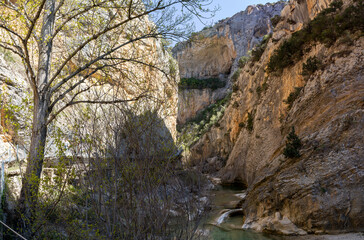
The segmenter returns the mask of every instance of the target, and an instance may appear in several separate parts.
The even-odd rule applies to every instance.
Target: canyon
[[[126,99],[136,97],[147,91],[147,97],[115,108],[87,106],[71,107],[56,119],[49,129],[42,180],[49,179],[49,190],[59,186],[54,179],[60,179],[59,169],[76,169],[72,179],[63,185],[66,195],[59,215],[73,221],[65,227],[52,222],[66,236],[79,240],[81,235],[71,235],[81,226],[88,231],[89,212],[94,221],[108,226],[101,230],[111,235],[114,226],[122,226],[136,234],[140,228],[146,227],[145,231],[156,228],[151,237],[175,228],[174,217],[185,217],[186,233],[202,231],[198,226],[190,226],[192,217],[199,220],[210,203],[205,192],[212,192],[220,187],[235,188],[226,195],[217,195],[225,191],[216,191],[215,200],[222,202],[231,197],[235,201],[222,204],[214,224],[218,227],[232,215],[248,240],[251,236],[263,237],[266,232],[279,239],[326,239],[326,234],[341,234],[359,240],[364,229],[364,25],[364,5],[362,0],[291,0],[250,6],[245,10],[191,35],[190,39],[178,44],[169,52],[160,39],[150,39],[123,50],[118,57],[129,54],[138,63],[126,63],[110,74],[107,80],[120,80],[117,84],[110,82],[90,93],[87,97],[96,98],[100,95],[112,97],[114,92],[109,90],[120,83],[121,90],[117,93]],[[32,95],[21,60],[10,52],[2,49],[0,56],[1,103],[0,154],[4,159],[13,156],[13,161],[5,166],[9,192],[5,192],[7,215],[14,214],[21,187],[21,177],[29,150],[32,116]],[[66,41],[54,43],[58,54],[71,46]],[[155,25],[148,21],[141,29],[148,29]],[[72,62],[67,67],[71,70],[81,63]],[[99,229],[87,233],[96,239]],[[123,228],[117,228],[125,239]],[[55,214],[51,210],[50,217],[56,219]],[[91,186],[75,189],[83,184]],[[119,215],[110,220],[117,210]],[[95,213],[88,204],[94,204]],[[120,116],[115,109],[122,110]],[[62,216],[64,212],[74,214]],[[62,147],[66,150],[59,154]]]
[[[188,45],[188,51],[176,49],[181,71],[181,77],[202,77],[229,73],[225,64],[209,64],[208,71],[200,70],[200,64],[185,64],[185,62],[201,61],[206,55],[211,59],[224,59],[232,69],[228,77],[232,86],[226,88],[233,90],[230,101],[221,119],[188,148],[184,161],[200,167],[207,173],[220,178],[223,183],[244,185],[247,191],[247,195],[240,205],[244,213],[243,228],[283,234],[332,233],[351,231],[363,231],[364,204],[363,200],[364,170],[363,166],[364,154],[363,138],[364,132],[363,98],[364,94],[364,38],[362,29],[346,33],[331,44],[319,42],[306,42],[307,46],[298,58],[280,71],[269,70],[272,58],[283,44],[293,36],[299,37],[309,23],[334,1],[308,0],[306,1],[290,1],[284,8],[263,53],[258,61],[250,61],[240,68],[234,65],[238,58],[231,60],[237,52],[244,53],[246,48],[232,44],[230,39],[224,46],[216,44],[220,48],[210,52],[210,47]],[[183,111],[193,110],[191,117],[201,105],[197,99],[201,96],[200,102],[209,102],[204,94],[183,89],[185,97],[179,98],[179,105],[186,108],[178,110],[183,119],[187,118]],[[293,127],[303,146],[298,157],[285,157],[283,153],[287,142],[286,138]],[[320,66],[308,75],[302,71],[314,59],[319,59]],[[362,2],[343,1],[343,9]],[[218,42],[217,36],[212,36],[203,42]],[[251,11],[255,7],[249,7],[245,12]],[[233,76],[236,71],[238,76],[234,81]],[[220,57],[220,50],[227,53]],[[227,41],[224,35],[220,41]],[[188,103],[196,106],[185,107]],[[209,56],[203,53],[209,51]]]

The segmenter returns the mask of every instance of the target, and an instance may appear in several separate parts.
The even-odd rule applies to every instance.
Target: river
[[[204,225],[206,230],[208,231],[209,239],[214,240],[282,240],[283,238],[279,236],[262,233],[258,233],[253,231],[247,230],[242,230],[243,222],[243,218],[242,211],[238,209],[235,209],[236,204],[243,198],[245,193],[241,186],[217,186],[216,189],[211,191],[212,210],[209,215],[204,221]]]

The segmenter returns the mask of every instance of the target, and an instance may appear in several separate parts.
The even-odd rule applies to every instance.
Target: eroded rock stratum
[[[279,15],[285,5],[284,1],[280,3],[250,6],[244,11],[242,11],[229,18],[220,21],[211,27],[206,27],[203,31],[193,34],[190,40],[179,44],[173,49],[173,56],[177,59],[181,78],[196,78],[202,80],[208,78],[218,78],[227,83],[225,88],[214,91],[210,89],[196,90],[183,90],[179,91],[178,102],[178,113],[177,120],[178,124],[183,124],[190,119],[196,116],[197,113],[211,104],[224,97],[231,89],[230,77],[237,67],[239,59],[243,56],[247,55],[249,50],[260,42],[265,35],[272,33],[273,27],[271,21],[272,16]]]
[[[263,231],[275,232],[288,234],[329,233],[340,231],[362,231],[364,227],[364,97],[364,38],[362,29],[342,35],[331,45],[316,42],[311,44],[299,59],[279,73],[268,73],[267,65],[275,50],[296,31],[301,29],[323,9],[328,8],[330,1],[291,1],[282,11],[282,19],[278,24],[268,45],[260,60],[246,65],[241,71],[231,101],[218,125],[213,127],[190,148],[189,162],[206,165],[205,169],[217,169],[209,166],[211,158],[220,159],[219,165],[225,165],[216,173],[225,183],[242,182],[247,186],[248,194],[243,204],[245,227]],[[300,158],[285,158],[282,153],[286,143],[286,137],[293,126],[303,145]],[[302,76],[302,68],[309,58],[318,58],[321,62],[320,68],[308,76]],[[289,108],[287,98],[297,88],[301,89]],[[344,0],[343,10],[353,2]]]

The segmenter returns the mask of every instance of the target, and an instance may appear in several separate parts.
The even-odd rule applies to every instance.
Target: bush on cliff
[[[340,11],[342,5],[342,1],[334,1],[330,6],[330,7],[324,10],[303,29],[292,34],[291,38],[283,42],[274,52],[268,64],[268,71],[271,72],[281,71],[285,68],[292,65],[297,61],[301,59],[305,52],[310,46],[311,42],[319,42],[324,44],[330,46],[336,42],[336,40],[348,32],[364,31],[364,1],[360,0],[356,0],[354,4],[343,11]]]
[[[311,75],[320,68],[322,64],[320,60],[316,57],[309,57],[306,62],[307,63],[303,63],[302,71],[301,75],[305,76],[309,76]]]
[[[259,61],[266,48],[270,38],[271,38],[272,34],[269,34],[264,36],[262,42],[252,49],[252,58],[251,58],[253,62]]]
[[[193,78],[182,78],[179,83],[178,86],[180,90],[187,89],[204,89],[209,88],[213,90],[215,90],[219,88],[225,87],[226,83],[226,82],[221,80],[218,78],[199,79]]]
[[[300,141],[299,137],[296,135],[295,130],[293,126],[290,132],[287,137],[286,144],[286,145],[283,151],[283,155],[287,158],[297,158],[301,156],[299,151],[302,146],[301,139]]]
[[[284,103],[288,104],[288,109],[292,109],[291,108],[294,102],[298,97],[302,89],[302,87],[295,87],[294,91],[290,93],[287,99],[283,101]]]

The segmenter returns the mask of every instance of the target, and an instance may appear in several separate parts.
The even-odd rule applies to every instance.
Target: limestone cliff
[[[193,35],[189,41],[178,44],[173,50],[173,55],[177,60],[179,64],[180,74],[180,78],[186,78],[193,77],[198,78],[219,77],[220,74],[229,74],[234,63],[236,64],[240,57],[247,54],[250,49],[261,41],[264,35],[271,33],[273,28],[270,20],[274,15],[279,15],[285,4],[281,3],[249,6],[245,11],[242,11],[229,18],[220,21],[213,26]]]
[[[205,90],[185,90],[179,91],[178,102],[178,124],[183,124],[189,119],[193,118],[197,113],[211,104],[224,97],[231,88],[229,77],[237,68],[240,57],[247,55],[249,50],[260,42],[264,36],[272,32],[273,27],[270,20],[274,16],[279,15],[285,4],[283,1],[275,4],[258,5],[250,6],[244,11],[242,11],[229,18],[220,21],[216,24],[192,35],[191,40],[178,44],[172,51],[179,64],[180,78],[195,78],[199,79],[212,78],[219,78],[224,81],[228,82],[225,88],[217,91]]]
[[[364,188],[364,143],[364,40],[363,29],[346,32],[331,44],[324,44],[317,41],[310,44],[296,60],[279,72],[269,72],[267,65],[281,44],[291,37],[292,33],[300,29],[330,4],[328,0],[309,1],[292,1],[282,10],[282,20],[277,26],[260,61],[247,64],[242,70],[230,103],[218,125],[209,130],[190,150],[189,161],[204,165],[205,172],[217,169],[214,165],[224,165],[217,174],[227,183],[240,182],[247,186],[247,196],[242,205],[245,214],[244,219],[244,227],[262,231],[268,231],[289,234],[299,234],[344,231],[362,231],[364,227]],[[283,154],[287,135],[293,126],[303,144],[300,157],[286,158]],[[320,67],[311,74],[303,76],[303,66],[315,58],[320,59]],[[346,1],[342,9],[353,3]],[[355,4],[363,4],[360,0]]]
[[[158,117],[163,120],[163,129],[161,129],[161,134],[170,137],[173,143],[176,139],[177,80],[178,74],[178,70],[173,68],[176,64],[170,53],[165,50],[159,40],[151,39],[139,44],[138,50],[143,57],[148,52],[148,57],[143,58],[156,68],[164,70],[163,72],[142,64],[131,64],[125,63],[119,68],[125,71],[111,73],[114,82],[118,82],[119,88],[117,94],[126,99],[135,97],[143,92],[148,94],[148,98],[142,98],[125,106],[124,111],[133,112],[134,115],[143,114],[148,111],[156,112]],[[32,119],[32,95],[26,79],[25,71],[20,59],[9,51],[0,49],[0,105],[1,118],[0,135],[0,155],[6,154],[10,148],[12,153],[15,154],[14,146],[19,145],[20,159],[26,159],[30,139]],[[59,128],[72,139],[75,121],[82,119],[78,112],[83,112],[85,108],[97,109],[96,105],[84,106],[86,105],[76,105],[71,108],[65,110],[65,114],[59,116],[49,130],[49,136],[46,151],[46,158],[55,158],[57,149],[52,138],[55,129]],[[110,89],[114,86],[106,84],[86,94],[90,95],[83,98],[114,94]],[[56,42],[57,53],[65,49],[64,43]],[[86,126],[87,122],[82,122],[82,126]],[[133,52],[134,55],[138,54]]]

